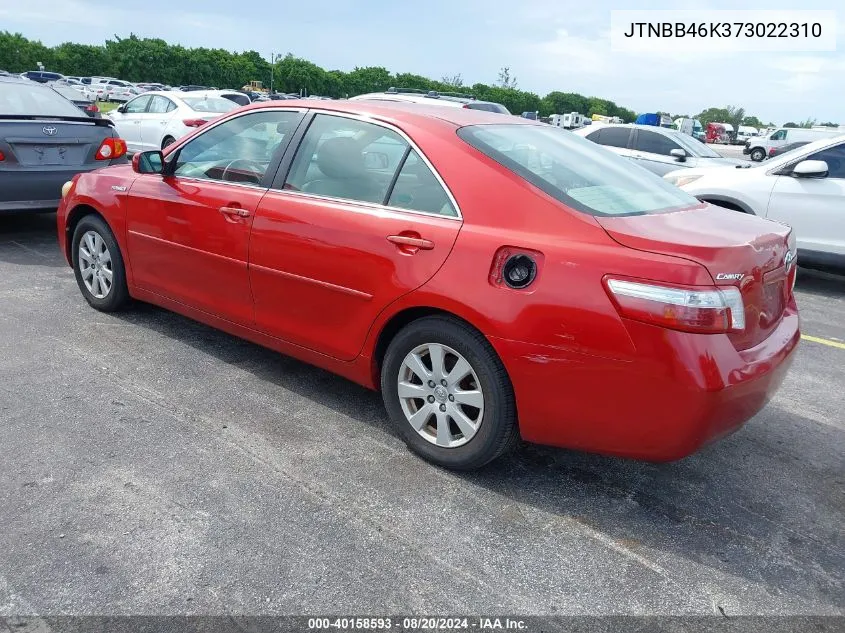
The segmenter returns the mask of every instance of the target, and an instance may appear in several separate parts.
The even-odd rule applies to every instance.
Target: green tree
[[[742,125],[747,126],[758,128],[762,128],[766,127],[761,120],[754,116],[745,116],[742,122]]]
[[[783,125],[784,128],[796,128],[800,127],[799,125],[793,122],[788,122]]]

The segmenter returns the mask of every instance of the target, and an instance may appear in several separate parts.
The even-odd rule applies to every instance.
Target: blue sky
[[[395,72],[412,72],[436,78],[461,73],[466,84],[495,81],[499,67],[508,66],[522,88],[544,94],[554,89],[607,98],[638,111],[663,110],[680,113],[696,113],[709,106],[737,105],[767,121],[778,123],[809,118],[845,122],[845,8],[840,10],[836,53],[717,53],[698,55],[613,54],[609,44],[610,10],[635,8],[620,2],[572,0],[425,0],[418,2],[375,0],[322,0],[315,2],[264,0],[206,0],[196,3],[176,3],[171,0],[145,0],[139,3],[117,0],[4,0],[0,5],[0,29],[15,31],[50,45],[68,41],[99,43],[114,35],[127,36],[130,32],[188,46],[220,47],[232,50],[257,50],[269,58],[271,52],[291,52],[329,69],[380,64]],[[696,9],[734,9],[736,2],[677,1],[647,8]],[[794,1],[747,2],[742,8],[796,9]],[[836,9],[837,3],[805,1],[800,9]]]

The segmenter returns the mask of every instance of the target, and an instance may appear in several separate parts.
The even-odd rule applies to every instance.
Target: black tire
[[[100,311],[107,312],[117,311],[126,305],[129,300],[129,296],[123,259],[117,242],[112,232],[104,220],[96,215],[87,215],[80,220],[74,231],[72,242],[72,264],[77,283],[83,296],[92,307]],[[112,282],[110,287],[103,297],[98,297],[86,286],[80,264],[80,243],[87,232],[95,232],[103,241],[110,256]]]
[[[436,316],[423,318],[406,325],[392,340],[387,350],[381,370],[381,388],[385,406],[400,435],[412,451],[435,464],[454,470],[473,470],[481,467],[502,455],[516,444],[519,436],[515,400],[512,385],[503,364],[487,340],[477,331],[457,319]],[[484,399],[484,410],[477,432],[465,444],[452,448],[439,446],[422,437],[410,424],[402,408],[398,392],[398,379],[406,356],[417,347],[426,344],[440,344],[450,347],[465,358],[477,376]]]
[[[764,149],[759,147],[751,150],[750,155],[751,160],[755,162],[760,162],[765,159],[766,153]]]
[[[162,144],[162,150],[163,150],[175,142],[175,138],[174,138],[170,136],[167,136],[163,139]]]

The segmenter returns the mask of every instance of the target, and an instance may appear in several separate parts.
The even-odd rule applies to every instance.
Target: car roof
[[[460,108],[445,108],[441,106],[408,102],[367,100],[313,100],[305,99],[258,102],[242,107],[241,111],[252,109],[306,108],[328,112],[335,112],[356,115],[392,124],[408,123],[424,127],[428,125],[459,127],[470,125],[495,124],[518,125],[547,125],[535,121],[488,111]]]
[[[376,100],[436,104],[445,102],[449,105],[461,105],[469,103],[489,103],[501,105],[495,102],[466,97],[457,96],[452,94],[442,94],[438,93],[434,96],[425,93],[411,92],[393,92],[384,91],[380,92],[367,93],[350,98],[350,100]]]
[[[31,80],[21,77],[17,75],[0,75],[0,82],[11,83],[32,84],[41,85],[36,82],[32,82]]]

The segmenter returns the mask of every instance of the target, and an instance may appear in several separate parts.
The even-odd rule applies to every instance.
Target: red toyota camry
[[[130,163],[80,175],[66,185],[58,216],[59,240],[85,299],[97,310],[116,311],[131,298],[153,303],[329,370],[382,393],[389,416],[408,445],[425,458],[450,468],[475,469],[502,454],[519,436],[532,442],[658,461],[679,459],[736,429],[763,407],[782,381],[799,339],[799,318],[794,296],[795,240],[788,226],[703,204],[636,165],[570,133],[542,123],[466,109],[358,101],[286,101],[247,106],[210,123],[165,150],[136,154]]]

